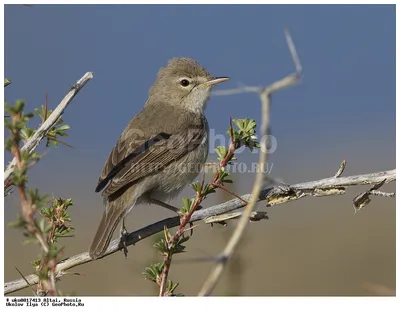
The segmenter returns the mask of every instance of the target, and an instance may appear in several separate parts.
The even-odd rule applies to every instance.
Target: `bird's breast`
[[[164,170],[157,174],[157,182],[158,188],[153,189],[152,196],[160,200],[167,200],[176,197],[182,189],[189,185],[201,172],[208,156],[209,146],[209,132],[208,123],[204,117],[204,135],[199,141],[201,142],[192,149],[188,151],[186,155],[167,166]]]

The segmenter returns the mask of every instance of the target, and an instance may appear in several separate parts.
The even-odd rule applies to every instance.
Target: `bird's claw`
[[[120,243],[122,244],[123,248],[123,252],[125,256],[125,258],[127,258],[128,252],[127,246],[126,244],[128,232],[124,226],[121,231],[120,238]]]

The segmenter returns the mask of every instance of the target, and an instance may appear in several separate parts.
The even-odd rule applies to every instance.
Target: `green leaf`
[[[162,255],[168,255],[169,250],[168,247],[166,240],[163,238],[160,239],[160,240],[153,245]]]
[[[218,160],[221,161],[225,158],[228,152],[228,149],[224,146],[218,146],[218,147],[213,150],[217,153],[218,157],[219,156]]]
[[[51,259],[57,259],[58,255],[64,250],[64,247],[62,246],[58,246],[54,244],[50,244],[48,256]]]
[[[194,200],[192,199],[190,199],[186,197],[182,197],[183,206],[180,211],[181,214],[186,214],[190,211],[192,204]]]
[[[71,129],[70,128],[70,126],[68,125],[63,125],[57,128],[58,133],[60,131]]]
[[[172,245],[170,249],[170,253],[172,254],[176,254],[185,252],[185,248],[187,247],[178,243],[176,243]],[[182,237],[185,238],[191,238],[189,237]]]
[[[37,108],[34,109],[35,113],[43,120],[43,116],[44,116],[43,110],[44,106],[42,104],[42,110],[41,110]]]
[[[23,100],[19,99],[18,101],[17,99],[14,109],[15,109],[15,113],[21,113],[23,110],[25,106],[25,102]]]
[[[211,184],[206,184],[204,188],[204,193],[207,195],[211,193],[215,193],[215,187]]]
[[[243,125],[244,123],[242,119],[232,119],[232,120],[236,125],[239,129],[239,130],[243,129]]]
[[[27,141],[35,132],[36,131],[32,129],[27,127],[26,124],[25,124],[21,130],[21,138],[25,141]]]
[[[221,171],[219,174],[218,180],[222,182],[224,181],[227,176],[229,176],[229,173],[225,172],[226,171]]]
[[[235,129],[235,140],[236,148],[238,148],[243,145],[248,147],[251,152],[254,148],[258,148],[259,147],[259,143],[257,142],[256,129],[256,124],[255,120],[246,118],[244,119],[233,119],[234,124],[235,124],[238,129],[237,132]]]
[[[190,185],[195,192],[201,192],[201,183],[197,181],[191,184]]]
[[[11,138],[7,138],[5,144],[5,148],[7,151],[11,151],[11,149],[13,145],[13,140]]]
[[[166,289],[169,294],[172,295],[174,291],[179,285],[179,283],[174,283],[170,280],[168,280]]]
[[[185,236],[180,237],[180,239],[178,240],[178,244],[181,244],[189,240],[191,238],[188,236],[183,237]]]
[[[151,266],[145,268],[145,271],[141,274],[145,276],[145,279],[151,280],[155,282],[157,282],[157,281],[159,277],[162,273],[164,265],[161,263],[157,263],[150,265]]]
[[[36,221],[36,224],[39,230],[42,234],[45,234],[49,232],[52,228],[53,227],[52,224],[47,222],[46,219],[43,218],[38,221]]]
[[[33,205],[34,205],[39,208],[39,207],[43,207],[46,201],[47,195],[47,194],[40,195],[42,194],[40,194],[38,189],[28,189],[27,191],[29,200],[32,206]]]
[[[11,81],[9,79],[5,78],[4,81],[4,87],[6,87],[11,84]]]
[[[17,217],[17,221],[7,223],[9,227],[13,227],[18,228],[25,227],[27,223],[22,217],[21,214],[18,214]]]

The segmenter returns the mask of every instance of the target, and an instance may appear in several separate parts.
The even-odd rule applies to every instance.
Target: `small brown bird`
[[[96,192],[103,190],[102,195],[105,199],[106,207],[95,235],[89,249],[89,254],[92,259],[101,258],[106,251],[118,223],[122,220],[121,236],[125,231],[124,218],[135,205],[142,203],[152,203],[173,209],[166,201],[177,196],[180,191],[197,177],[200,171],[200,165],[206,161],[208,154],[208,123],[203,113],[214,85],[230,79],[226,77],[214,78],[209,72],[192,59],[186,58],[173,58],[166,67],[160,69],[154,84],[149,91],[149,97],[143,108],[130,122],[124,130],[108,158],[103,169],[96,188]]]

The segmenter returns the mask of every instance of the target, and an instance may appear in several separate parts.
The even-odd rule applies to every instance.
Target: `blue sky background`
[[[101,197],[94,192],[98,176],[109,152],[127,123],[142,107],[159,68],[165,65],[170,58],[182,56],[194,58],[215,76],[228,76],[232,78],[217,89],[234,88],[239,84],[254,85],[266,85],[294,71],[294,67],[284,38],[283,27],[288,26],[291,32],[304,68],[304,77],[301,84],[279,92],[273,97],[272,112],[272,131],[278,142],[278,149],[270,156],[273,163],[272,175],[290,183],[321,178],[334,174],[342,159],[348,159],[347,175],[395,168],[395,6],[348,6],[220,5],[216,6],[140,5],[71,5],[67,6],[37,5],[30,7],[9,4],[5,8],[5,76],[13,81],[5,91],[5,97],[10,103],[19,98],[24,98],[30,111],[44,103],[45,92],[49,92],[49,106],[54,109],[71,85],[87,71],[93,71],[94,77],[70,104],[64,115],[64,120],[72,127],[66,141],[76,148],[61,147],[50,151],[44,159],[31,170],[30,183],[55,196],[73,197],[77,205],[76,211],[83,219],[76,223],[89,223],[89,214],[97,214],[90,227],[95,227],[101,209]],[[254,93],[222,97],[212,97],[206,112],[210,126],[218,133],[225,133],[230,117],[248,117],[260,122],[260,109],[258,97]],[[241,175],[237,187],[239,193],[249,192],[252,175]],[[13,205],[17,200],[10,200],[9,205],[16,210],[8,210],[9,219],[13,219],[18,206]],[[242,160],[256,160],[256,155],[242,154]],[[89,245],[90,235],[84,243]],[[216,159],[212,153],[209,160]]]

